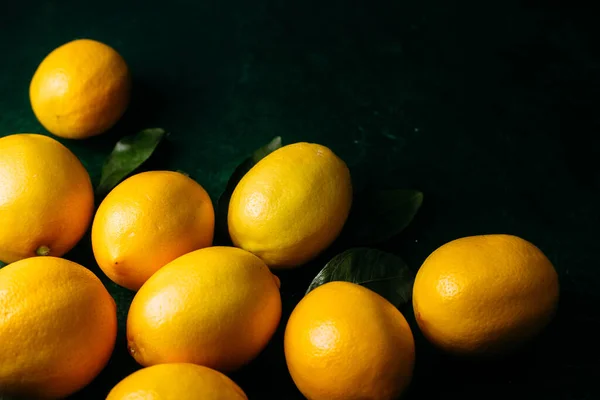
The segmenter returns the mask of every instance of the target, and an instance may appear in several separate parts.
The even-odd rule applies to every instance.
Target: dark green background
[[[279,134],[285,142],[312,141],[328,145],[350,165],[357,188],[416,188],[426,193],[423,209],[409,229],[382,247],[402,255],[415,271],[428,254],[443,243],[462,236],[486,233],[518,234],[539,246],[555,264],[561,280],[561,301],[557,318],[541,337],[518,354],[492,363],[458,360],[439,354],[423,340],[410,317],[417,341],[416,373],[408,398],[491,399],[600,399],[597,335],[600,278],[597,227],[600,221],[599,116],[600,53],[598,16],[581,1],[442,1],[233,0],[177,1],[4,1],[0,13],[0,135],[22,132],[45,132],[30,111],[27,86],[38,63],[54,48],[75,38],[92,38],[111,44],[126,58],[134,77],[134,98],[128,114],[108,135],[84,141],[62,141],[82,159],[94,182],[98,182],[101,164],[118,138],[146,127],[163,127],[172,133],[165,145],[146,168],[182,169],[202,184],[216,201],[234,167],[251,151]],[[252,399],[301,399],[286,371],[280,330],[264,353],[248,367],[232,376]],[[119,305],[120,335],[113,359],[93,384],[72,398],[100,399],[123,377],[137,367],[124,348],[124,320],[131,294],[106,280],[94,263],[87,236],[67,257],[88,266],[102,277]],[[325,256],[312,265],[283,275],[282,293],[287,316],[325,260]]]

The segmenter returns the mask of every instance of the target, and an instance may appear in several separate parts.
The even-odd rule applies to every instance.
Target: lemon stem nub
[[[48,256],[50,253],[50,248],[47,246],[43,246],[45,245],[38,247],[36,251],[34,252],[39,256]]]

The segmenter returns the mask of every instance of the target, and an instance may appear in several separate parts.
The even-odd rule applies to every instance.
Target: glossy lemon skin
[[[102,202],[94,218],[92,229],[92,244],[94,255],[98,264],[108,277],[116,283],[131,290],[138,290],[149,277],[166,264],[178,257],[192,251],[212,245],[215,219],[213,206],[209,196],[202,186],[190,178],[180,173],[171,171],[150,171],[137,174],[122,182],[110,192]]]
[[[415,349],[413,335],[405,318],[393,305],[376,293],[364,287],[348,282],[329,282],[313,290],[302,299],[291,314],[285,332],[284,346],[287,365],[290,373],[299,390],[310,400],[390,400],[398,398],[406,389],[411,382],[415,358]]]
[[[244,250],[232,247],[210,247],[189,253],[173,261],[154,274],[142,287],[135,296],[130,308],[127,321],[127,336],[130,353],[143,366],[165,363],[182,362],[199,364],[224,372],[233,371],[248,363],[258,355],[267,344],[278,326],[281,315],[281,300],[279,292],[279,281],[259,258]]]
[[[293,268],[310,261],[330,245],[340,233],[348,216],[352,202],[352,185],[349,171],[345,163],[328,148],[319,144],[305,143],[295,143],[278,149],[261,160],[243,177],[234,190],[229,205],[228,221],[229,233],[234,244],[257,255],[272,268]]]
[[[38,120],[50,132],[61,137],[71,139],[85,139],[105,132],[117,122],[127,109],[130,99],[131,79],[128,67],[125,61],[112,47],[97,41],[86,39],[79,39],[67,43],[57,48],[45,57],[38,67],[31,81],[29,91],[31,106]]]
[[[38,255],[62,256],[77,244],[88,228],[94,211],[94,196],[89,174],[76,156],[62,144],[52,138],[43,135],[23,133],[0,137],[0,220],[5,229],[0,229],[0,260],[8,263]]]
[[[0,394],[11,394],[28,398],[56,399],[65,397],[83,388],[103,369],[110,357],[114,347],[117,329],[116,304],[101,282],[91,271],[76,263],[59,258],[49,256],[28,258],[11,264],[0,270],[0,341],[2,345],[0,355]]]
[[[248,400],[246,396],[240,387],[225,375],[209,368],[189,363],[172,363],[170,364],[161,364],[141,369],[126,377],[111,390],[106,400],[234,400]]]
[[[559,284],[557,272],[547,257],[532,243],[513,235],[494,234],[460,238],[445,244],[433,252],[425,261],[417,273],[413,290],[413,305],[418,325],[425,336],[435,345],[451,353],[467,355],[495,355],[511,351],[533,338],[547,325],[554,315],[559,299]]]

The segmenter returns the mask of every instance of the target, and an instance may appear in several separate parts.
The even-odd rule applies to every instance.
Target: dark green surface
[[[134,100],[129,113],[111,133],[89,141],[65,142],[82,160],[97,183],[102,163],[118,138],[146,127],[161,126],[172,133],[160,154],[147,168],[183,169],[207,188],[215,202],[237,163],[252,150],[280,134],[285,142],[315,141],[329,146],[350,164],[357,186],[416,188],[426,193],[423,207],[410,229],[383,247],[398,252],[415,270],[434,248],[456,237],[484,233],[513,233],[534,242],[550,257],[560,274],[562,296],[557,318],[541,338],[517,355],[495,363],[462,362],[436,353],[417,332],[417,373],[407,398],[490,399],[600,399],[597,334],[600,274],[597,225],[600,220],[599,130],[600,58],[598,15],[579,1],[504,1],[500,2],[394,1],[201,1],[64,1],[4,2],[0,10],[0,135],[21,132],[44,132],[29,109],[28,83],[38,63],[51,49],[74,38],[86,37],[104,41],[121,51],[134,75]],[[252,399],[301,399],[288,376],[282,356],[281,329],[267,349],[251,366],[233,375]],[[120,336],[112,362],[91,386],[72,398],[101,399],[118,380],[137,368],[125,349],[123,324],[131,294],[105,280],[92,259],[88,235],[68,257],[98,272],[119,304]],[[325,260],[312,266],[282,275],[285,312],[289,313]]]

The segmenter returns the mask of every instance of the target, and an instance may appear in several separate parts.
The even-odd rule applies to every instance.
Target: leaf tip
[[[135,170],[149,158],[153,153],[167,134],[163,128],[146,128],[135,134],[123,137],[116,143],[112,151],[104,162],[101,173],[100,182],[95,191],[96,196],[101,196],[107,193],[125,177]]]
[[[276,137],[272,139],[270,143],[269,142],[270,147],[273,147],[278,148],[282,146],[282,137],[280,136],[276,136]]]
[[[415,192],[415,196],[417,200],[417,203],[419,207],[422,205],[424,198],[424,194],[422,191],[416,190]]]

